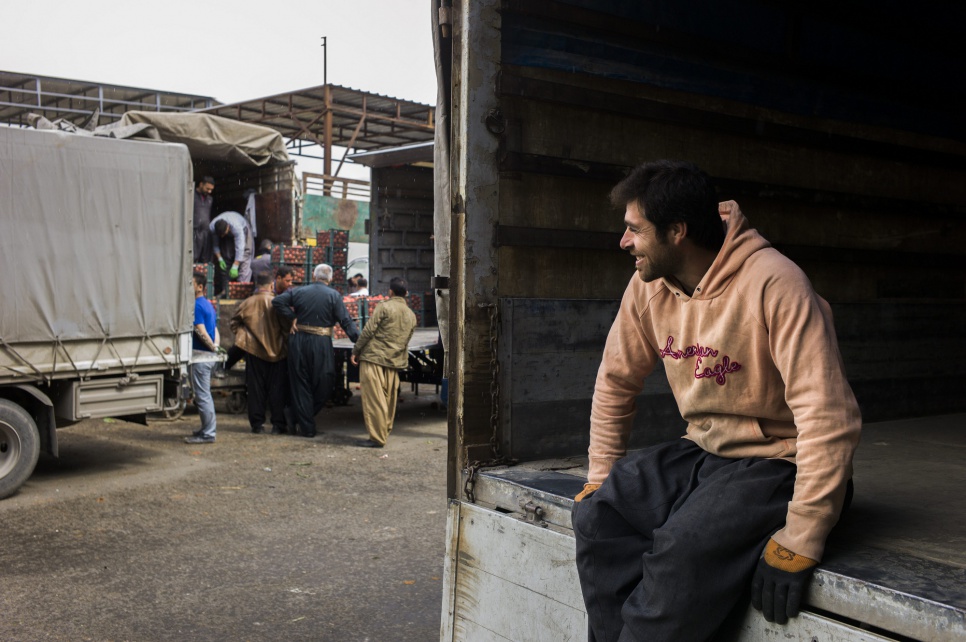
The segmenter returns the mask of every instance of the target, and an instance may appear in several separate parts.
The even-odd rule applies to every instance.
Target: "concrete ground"
[[[407,385],[388,447],[380,450],[355,447],[352,441],[365,436],[357,390],[349,406],[323,410],[316,419],[322,434],[314,439],[250,434],[246,415],[228,415],[218,400],[218,437],[215,445],[185,445],[181,439],[200,425],[191,408],[179,422],[154,421],[147,427],[108,420],[90,420],[60,431],[60,460],[43,457],[33,477],[16,495],[0,502],[0,641],[300,640],[365,641],[437,640],[439,635],[446,505],[446,417],[429,385],[415,397]]]

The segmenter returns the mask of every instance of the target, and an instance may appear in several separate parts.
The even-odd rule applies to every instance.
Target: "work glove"
[[[222,271],[226,271],[227,267],[226,261],[222,258],[218,257],[217,261],[219,266]]]
[[[237,279],[237,278],[239,274],[239,270],[237,265],[233,265],[229,272],[229,277],[232,279]]]
[[[578,503],[591,494],[600,488],[600,484],[585,483],[582,491],[572,500],[576,503]]]
[[[764,552],[758,563],[752,582],[751,600],[753,607],[761,612],[767,621],[785,624],[789,618],[798,615],[807,583],[817,562],[807,557],[795,553],[777,543],[774,539],[769,539]]]

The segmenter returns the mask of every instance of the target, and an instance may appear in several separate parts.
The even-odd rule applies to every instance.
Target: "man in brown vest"
[[[272,305],[273,293],[273,278],[271,272],[260,272],[256,277],[254,294],[242,301],[230,322],[230,327],[235,335],[235,346],[246,353],[246,380],[248,403],[248,415],[252,432],[258,434],[263,432],[266,404],[271,414],[272,434],[286,433],[286,421],[284,411],[287,392],[287,333]]]

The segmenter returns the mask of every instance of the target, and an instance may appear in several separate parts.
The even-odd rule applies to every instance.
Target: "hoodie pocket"
[[[724,457],[732,458],[763,457],[767,458],[780,456],[789,450],[787,442],[779,437],[765,435],[757,419],[753,417],[741,416],[718,416],[700,424],[690,424],[688,431],[690,438],[708,452]]]

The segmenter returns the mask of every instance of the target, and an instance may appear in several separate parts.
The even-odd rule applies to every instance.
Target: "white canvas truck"
[[[0,127],[0,310],[0,499],[14,493],[30,476],[42,451],[57,456],[57,428],[84,419],[114,417],[144,422],[146,414],[178,405],[183,371],[190,360],[194,296],[191,284],[192,166],[186,146],[179,144],[117,140],[63,132]]]
[[[785,626],[769,624],[752,608],[739,612],[719,639],[835,641],[966,640],[966,364],[966,128],[962,74],[966,61],[958,28],[965,14],[956,2],[929,3],[913,14],[897,5],[760,2],[603,2],[587,0],[438,0],[433,3],[440,97],[437,109],[435,229],[438,314],[447,354],[449,433],[449,512],[440,640],[553,642],[586,640],[586,617],[577,579],[570,516],[572,501],[585,480],[591,398],[605,340],[634,267],[619,246],[623,214],[608,207],[607,193],[634,165],[666,157],[693,161],[714,177],[722,200],[736,200],[754,227],[801,267],[832,308],[846,371],[864,416],[863,438],[856,455],[854,505],[829,539],[827,552],[811,582],[803,613]],[[638,398],[630,449],[682,436],[685,426],[662,371],[649,376]]]

